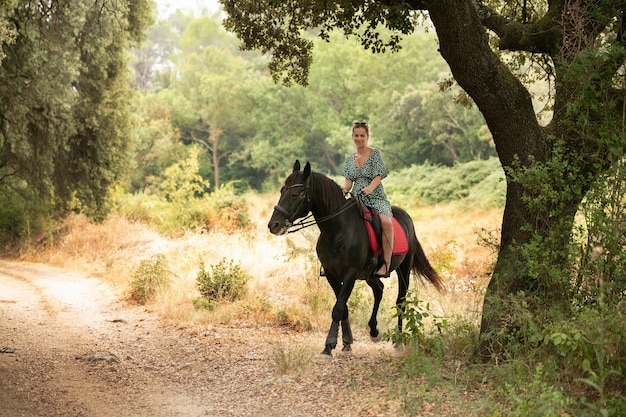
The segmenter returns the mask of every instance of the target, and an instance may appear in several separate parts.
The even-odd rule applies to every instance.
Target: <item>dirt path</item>
[[[200,331],[163,326],[158,318],[143,309],[118,300],[108,286],[96,279],[38,264],[0,260],[0,404],[0,417],[39,416],[103,417],[168,416],[335,416],[352,417],[398,415],[398,404],[386,398],[390,388],[385,386],[381,377],[391,369],[383,345],[373,345],[362,333],[356,332],[355,353],[351,356],[338,355],[331,361],[314,360],[303,375],[279,375],[272,357],[277,343],[289,343],[323,345],[323,334],[291,334],[286,330],[248,326],[206,326]]]

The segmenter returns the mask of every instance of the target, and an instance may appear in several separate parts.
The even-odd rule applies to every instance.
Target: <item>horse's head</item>
[[[291,174],[287,177],[281,190],[281,194],[278,203],[274,206],[274,210],[271,218],[268,224],[269,229],[272,234],[279,235],[285,234],[292,225],[294,221],[307,215],[310,210],[310,202],[308,194],[308,187],[311,170],[310,163],[307,162],[303,171],[300,171],[300,162],[296,160]]]

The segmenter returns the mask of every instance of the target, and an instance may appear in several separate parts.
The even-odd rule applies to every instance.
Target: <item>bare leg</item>
[[[384,215],[380,214],[381,223],[382,227],[382,239],[383,255],[385,263],[379,270],[378,274],[384,275],[388,275],[388,271],[387,268],[390,268],[394,240],[393,227],[391,218]]]

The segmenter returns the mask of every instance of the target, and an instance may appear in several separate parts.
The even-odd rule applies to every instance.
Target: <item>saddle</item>
[[[361,199],[357,199],[357,206],[365,223],[367,231],[371,250],[376,255],[382,255],[382,225],[380,219],[379,214],[364,204]],[[400,255],[408,253],[408,240],[405,231],[400,224],[395,218],[392,218],[392,222],[394,233],[394,243],[392,251],[392,255]]]

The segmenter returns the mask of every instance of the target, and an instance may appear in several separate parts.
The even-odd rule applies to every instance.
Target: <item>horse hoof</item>
[[[324,349],[320,354],[323,358],[325,356],[328,358],[332,358],[332,351],[331,347],[327,345]]]
[[[322,352],[318,355],[318,359],[322,361],[332,361],[333,359],[333,358],[332,354],[323,352]]]
[[[347,355],[351,355],[352,353],[352,349],[350,344],[344,344],[343,349],[342,347],[342,352]]]
[[[381,341],[382,337],[381,333],[377,330],[376,331],[376,335],[374,336],[371,331],[370,334],[370,338],[372,342],[377,343]]]

